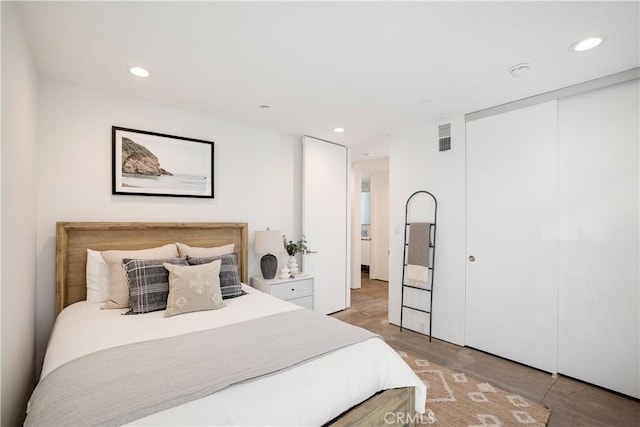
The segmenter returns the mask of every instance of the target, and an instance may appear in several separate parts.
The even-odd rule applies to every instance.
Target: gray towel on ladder
[[[431,223],[415,222],[409,224],[409,231],[408,254],[407,264],[412,265],[417,265],[426,267],[430,267],[431,262],[429,254],[430,234]]]

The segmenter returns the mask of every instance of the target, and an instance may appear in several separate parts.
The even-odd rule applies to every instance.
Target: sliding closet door
[[[557,225],[558,214],[557,197],[557,143],[556,102],[554,101],[467,122],[467,257],[466,308],[466,345],[550,372],[557,372],[557,280],[558,270]]]
[[[640,398],[639,369],[639,335],[640,323],[638,304],[640,280],[638,268],[639,250],[639,95],[639,84],[637,80],[563,99],[558,102],[559,122],[560,217],[559,369],[561,373]]]
[[[337,144],[305,136],[303,140],[303,231],[310,249],[316,252],[305,256],[303,269],[314,277],[314,310],[327,314],[342,310],[350,305],[348,281],[350,259],[348,241],[348,220],[350,216],[348,204],[348,174],[349,160],[347,148]]]

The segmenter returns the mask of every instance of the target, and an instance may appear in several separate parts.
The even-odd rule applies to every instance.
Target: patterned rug
[[[404,352],[398,352],[428,387],[427,398],[427,410],[423,416],[418,419],[416,425],[426,426],[461,427],[501,427],[514,426],[541,427],[546,426],[550,415],[550,409],[541,404],[530,401],[516,394],[510,393],[469,377],[463,373],[457,373],[438,365],[433,364],[426,360],[416,358]]]

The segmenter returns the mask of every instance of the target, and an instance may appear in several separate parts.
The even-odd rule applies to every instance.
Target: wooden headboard
[[[125,250],[151,248],[174,242],[179,242],[192,246],[211,247],[234,243],[239,265],[241,281],[248,284],[247,232],[248,228],[247,223],[183,223],[103,222],[57,222],[56,227],[56,314],[70,304],[86,299],[86,270],[87,248],[99,251],[114,249]]]

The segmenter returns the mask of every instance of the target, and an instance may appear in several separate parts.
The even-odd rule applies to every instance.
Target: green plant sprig
[[[307,243],[304,234],[301,239],[296,242],[291,240],[287,241],[286,235],[283,235],[283,240],[284,246],[289,256],[294,256],[298,253],[304,253],[308,250]]]

